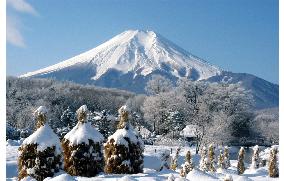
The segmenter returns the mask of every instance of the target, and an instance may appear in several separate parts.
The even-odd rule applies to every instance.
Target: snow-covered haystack
[[[261,160],[260,159],[260,155],[259,157],[260,150],[258,145],[256,145],[253,149],[252,162],[251,167],[252,169],[256,169],[260,167]]]
[[[103,160],[102,143],[104,139],[101,133],[100,133],[92,126],[90,122],[87,122],[87,116],[88,110],[86,105],[82,105],[77,111],[77,116],[78,122],[76,126],[72,130],[66,134],[62,140],[62,144],[64,156],[64,170],[69,174],[75,176],[79,176],[92,177],[96,175],[103,170],[103,164],[104,166]]]
[[[61,150],[60,141],[58,137],[46,122],[47,118],[47,109],[43,106],[41,106],[35,111],[34,115],[37,121],[36,126],[37,130],[31,135],[25,139],[19,149],[18,168],[18,175],[19,181],[25,177],[30,176],[40,181],[45,179],[46,177],[50,177],[54,176],[54,173],[59,171],[62,165]]]
[[[182,168],[180,172],[180,174],[182,177],[186,177],[187,174],[191,171],[192,171],[194,166],[193,165],[191,156],[191,152],[188,150],[185,157],[185,162],[182,166]]]
[[[120,121],[119,122],[117,131],[112,135],[108,139],[104,146],[105,154],[105,166],[104,171],[107,173],[119,173],[117,174],[126,173],[139,173],[143,172],[143,157],[144,145],[142,140],[137,132],[133,128],[128,121],[128,110],[126,106],[122,106],[119,110],[120,118],[119,116]]]
[[[244,159],[245,153],[244,147],[241,147],[239,151],[238,157],[237,170],[237,171],[239,175],[244,173],[245,169]]]
[[[272,177],[279,177],[279,173],[278,162],[277,164],[278,160],[278,156],[277,155],[278,151],[277,147],[273,146],[272,147],[270,150],[270,153],[268,166],[269,176]]]

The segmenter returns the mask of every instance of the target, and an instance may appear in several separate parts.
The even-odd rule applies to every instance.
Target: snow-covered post
[[[200,157],[201,156],[200,162],[199,164],[200,170],[204,171],[208,171],[209,169],[207,154],[207,150],[205,146],[201,149]]]
[[[120,121],[117,127],[117,131],[112,135],[108,137],[107,141],[104,145],[104,149],[105,153],[104,157],[105,163],[104,171],[107,173],[115,173],[119,174],[130,173],[139,173],[143,172],[143,157],[144,145],[142,140],[140,137],[139,133],[134,130],[132,126],[128,121],[128,110],[127,106],[122,106],[119,110],[120,118],[119,116]]]
[[[193,165],[191,156],[191,152],[188,150],[185,157],[185,162],[182,166],[182,170],[181,168],[180,174],[182,177],[186,177],[187,174],[192,170],[193,170]]]
[[[244,173],[245,170],[244,161],[245,152],[244,147],[241,147],[239,151],[238,157],[237,170],[239,175]]]
[[[229,168],[231,166],[230,161],[229,150],[228,146],[225,146],[224,149],[224,157],[225,169]]]
[[[171,169],[175,171],[178,166],[178,161],[179,153],[181,149],[182,148],[178,147],[174,156],[171,161]]]
[[[35,118],[37,122],[36,125],[37,130],[31,135],[24,140],[22,144],[19,148],[18,167],[18,175],[19,181],[25,177],[30,176],[34,178],[39,181],[43,180],[47,177],[53,177],[54,173],[58,172],[62,165],[61,150],[60,141],[57,135],[53,131],[47,123],[47,110],[44,106],[40,106],[34,113]]]
[[[82,105],[77,111],[77,116],[78,122],[76,126],[72,130],[66,134],[62,140],[62,144],[64,156],[64,169],[68,174],[72,175],[90,177],[97,175],[99,172],[103,171],[103,164],[104,166],[103,157],[102,146],[104,138],[101,133],[96,130],[87,119],[88,110],[86,105]]]
[[[278,151],[276,147],[272,146],[271,150],[270,151],[269,161],[268,166],[269,176],[272,177],[279,177],[279,171],[277,161],[277,155]]]
[[[215,166],[216,164],[216,160],[215,155],[214,148],[213,144],[210,144],[208,150],[209,165],[209,169],[211,172],[215,172],[216,170]]]
[[[256,145],[253,149],[252,162],[251,167],[252,169],[256,169],[259,168],[261,160],[260,159],[260,155],[259,157],[260,150],[258,145]]]

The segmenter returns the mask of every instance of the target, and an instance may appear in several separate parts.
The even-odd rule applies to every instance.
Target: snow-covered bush
[[[268,166],[269,176],[272,177],[279,177],[279,170],[277,160],[277,155],[278,151],[277,147],[272,146],[271,150],[270,148],[270,153]]]
[[[231,175],[227,174],[226,175],[223,180],[224,181],[233,181],[233,179]]]
[[[253,149],[252,161],[251,168],[256,169],[260,167],[260,162],[261,162],[259,154],[260,152],[259,146],[257,144]]]
[[[244,160],[245,152],[244,147],[241,147],[239,151],[238,157],[237,170],[237,171],[239,175],[244,173],[245,169]]]
[[[88,110],[86,105],[82,105],[77,111],[77,116],[78,122],[76,126],[72,130],[66,134],[62,140],[62,144],[64,156],[64,169],[68,174],[72,175],[90,177],[94,176],[103,170],[103,160],[102,143],[104,139],[102,135],[87,121],[87,116]]]
[[[180,174],[182,177],[186,177],[187,174],[192,170],[193,170],[193,166],[194,168],[192,161],[191,154],[192,153],[188,150],[185,157],[185,162],[182,166],[182,168],[180,172]]]
[[[19,171],[18,176],[19,180],[25,177],[30,176],[40,181],[47,177],[53,177],[55,172],[58,172],[61,167],[62,163],[61,152],[61,148],[59,139],[57,136],[46,122],[47,118],[47,111],[44,106],[40,106],[35,112],[34,115],[36,119],[37,123],[37,129],[34,133],[24,140],[21,146],[19,147],[18,170]]]
[[[119,173],[117,174],[126,173],[139,173],[143,172],[143,158],[144,144],[137,131],[135,131],[131,125],[128,120],[128,109],[126,106],[122,106],[119,110],[119,117],[120,121],[117,127],[117,131],[107,139],[107,141],[104,146],[105,156],[104,154],[105,166],[104,171],[107,173]]]
[[[229,168],[231,166],[230,161],[229,149],[228,146],[225,146],[224,149],[224,159],[225,169]]]

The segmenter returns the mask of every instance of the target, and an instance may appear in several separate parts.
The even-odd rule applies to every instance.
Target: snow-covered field
[[[159,146],[155,146],[145,145],[144,158],[144,173],[134,174],[129,175],[109,174],[109,175],[102,173],[95,177],[90,178],[82,177],[74,177],[67,174],[63,171],[56,174],[53,178],[48,178],[44,180],[53,181],[64,181],[71,180],[86,181],[113,180],[136,180],[147,181],[156,180],[158,181],[163,180],[167,180],[170,175],[177,180],[186,180],[181,178],[179,174],[180,168],[175,171],[170,170],[166,170],[158,171],[161,165],[160,157],[161,153],[165,150],[172,150],[173,154],[177,147]],[[237,175],[237,170],[236,168],[237,164],[237,160],[231,160],[231,165],[232,165],[229,169],[213,173],[209,172],[205,173],[197,169],[199,163],[200,155],[194,155],[195,151],[193,147],[183,147],[181,149],[180,156],[178,160],[178,164],[179,166],[184,163],[185,155],[189,149],[193,155],[193,161],[195,169],[187,175],[186,179],[191,181],[210,180],[223,180],[227,175],[231,175],[234,181],[237,180],[239,181],[250,180],[264,181],[269,180],[280,180],[277,178],[272,178],[268,177],[268,172],[266,166],[258,169],[250,169],[250,163],[245,165],[247,169],[242,176]],[[17,180],[17,151],[22,141],[13,141],[9,140],[6,145],[6,174],[7,180]],[[235,149],[231,149],[232,151]]]

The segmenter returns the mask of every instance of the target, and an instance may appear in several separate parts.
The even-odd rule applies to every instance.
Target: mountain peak
[[[80,70],[88,69],[90,78],[92,80],[97,80],[107,72],[110,70],[115,70],[120,72],[123,74],[132,72],[134,76],[139,75],[146,76],[156,71],[171,75],[177,78],[186,77],[196,80],[206,79],[214,75],[218,75],[221,71],[218,67],[211,65],[205,61],[191,54],[165,38],[159,34],[149,30],[128,30],[121,33],[102,44],[86,52],[64,61],[46,68],[42,69],[22,75],[21,77],[36,77],[41,75],[45,75],[64,70],[82,69]]]

